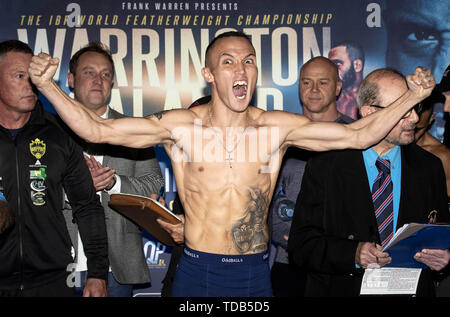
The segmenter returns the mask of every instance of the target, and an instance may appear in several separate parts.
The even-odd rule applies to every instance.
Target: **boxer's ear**
[[[70,88],[74,89],[74,73],[73,75],[70,71],[68,74],[68,83]]]
[[[208,67],[204,67],[203,69],[202,67],[202,73],[204,80],[208,83],[212,83],[214,81],[214,77],[209,68]]]
[[[376,109],[373,109],[375,108],[368,105],[363,105],[360,109],[360,113],[362,117],[365,117],[369,115],[374,112],[376,112]]]

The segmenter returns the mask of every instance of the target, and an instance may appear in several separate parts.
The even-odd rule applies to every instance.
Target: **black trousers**
[[[64,276],[48,283],[37,287],[22,290],[18,289],[10,290],[0,290],[0,297],[75,297],[75,291],[74,287],[69,287],[67,284],[67,278],[68,277]]]
[[[299,268],[292,265],[278,262],[274,262],[272,266],[271,273],[271,278],[273,293],[274,297],[304,297],[304,292],[306,280],[306,273]]]

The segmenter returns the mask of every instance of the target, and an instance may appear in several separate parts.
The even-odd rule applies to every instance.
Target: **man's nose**
[[[243,63],[236,63],[235,72],[238,73],[244,73],[245,71],[245,67]]]
[[[93,75],[94,78],[93,78],[95,82],[100,83],[104,82],[103,81],[103,78],[101,73],[98,73]]]
[[[411,114],[408,119],[409,119],[409,121],[413,123],[417,123],[419,120],[419,116],[417,112],[416,112],[414,108],[411,110]]]
[[[314,91],[318,91],[319,89],[319,82],[312,82],[312,90]]]

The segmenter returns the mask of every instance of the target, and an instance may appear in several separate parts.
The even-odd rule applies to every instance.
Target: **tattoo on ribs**
[[[267,249],[268,237],[268,228],[266,222],[266,216],[268,205],[265,197],[259,188],[249,188],[249,201],[244,216],[235,223],[232,228],[232,237],[234,245],[240,253],[255,252],[262,252]]]
[[[168,112],[168,110],[164,110],[159,112],[149,115],[151,116],[149,117],[155,117],[159,120],[161,120],[162,116],[167,112]]]

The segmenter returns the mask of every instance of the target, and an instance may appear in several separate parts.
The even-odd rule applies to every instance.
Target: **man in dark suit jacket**
[[[95,186],[105,211],[105,216],[108,239],[108,249],[110,265],[110,272],[108,278],[109,296],[132,296],[133,285],[150,283],[150,275],[144,254],[141,230],[131,221],[109,207],[110,194],[117,193],[126,193],[146,196],[157,193],[164,184],[160,168],[153,148],[141,149],[134,149],[106,144],[89,144],[77,137],[78,141],[87,155],[85,157]],[[91,43],[74,54],[71,60],[68,79],[69,85],[74,89],[75,99],[82,101],[84,105],[102,116],[113,120],[124,116],[108,106],[114,75],[114,65],[109,51],[99,43]],[[77,228],[72,221],[67,221],[76,255],[77,271],[84,272],[83,257],[83,251],[80,247]],[[68,208],[65,213],[66,219],[70,220],[71,216]],[[85,279],[81,276],[81,283]]]
[[[393,228],[399,228],[405,224],[413,222],[450,222],[443,166],[438,158],[412,143],[414,139],[414,129],[418,119],[416,110],[406,113],[385,139],[365,151],[355,150],[334,151],[321,154],[311,159],[307,164],[300,193],[298,197],[289,239],[288,251],[292,261],[308,270],[306,296],[359,296],[364,269],[370,264],[378,263],[381,267],[391,262],[388,252],[382,252],[380,237],[371,194],[372,182],[376,175],[375,161],[378,156],[390,160],[393,186]],[[366,77],[358,91],[358,103],[362,116],[366,116],[395,100],[408,88],[402,75],[392,70],[382,69],[373,72]],[[449,250],[428,250],[416,254],[414,259],[429,266],[421,274],[417,295],[431,296],[435,293],[432,276],[447,269],[450,256]],[[432,210],[437,211],[436,217],[429,217]]]
[[[305,166],[308,159],[315,153],[294,147],[290,147],[284,156],[271,204],[269,208],[269,225],[271,229],[271,242],[276,247],[273,264],[271,268],[271,278],[274,297],[299,297],[303,296],[306,275],[300,270],[289,262],[287,252],[287,238],[291,226],[293,211],[300,189]],[[313,121],[325,122],[330,121],[345,124],[353,122],[352,118],[338,111],[336,100],[341,91],[342,82],[339,78],[339,69],[329,58],[319,56],[311,59],[301,66],[299,81],[299,94],[303,111],[303,115]]]

